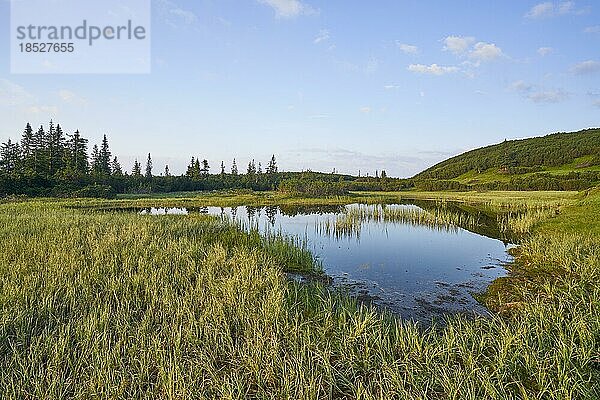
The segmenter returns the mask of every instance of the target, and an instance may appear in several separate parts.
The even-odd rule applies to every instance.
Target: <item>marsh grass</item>
[[[363,224],[368,222],[409,224],[415,226],[426,226],[433,229],[448,231],[457,231],[459,227],[472,228],[480,225],[476,215],[453,212],[447,209],[442,202],[436,208],[427,210],[412,206],[354,204],[345,208],[343,213],[332,217],[328,217],[317,223],[317,232],[338,238],[360,237],[360,232]]]
[[[534,226],[540,222],[548,219],[558,214],[559,210],[551,207],[543,208],[531,208],[525,211],[515,212],[511,211],[504,213],[498,214],[497,219],[499,228],[501,232],[511,232],[520,235],[524,235],[530,233]]]
[[[520,283],[513,282],[518,304],[504,317],[450,317],[444,327],[426,328],[404,321],[313,284],[303,285],[285,280],[284,273],[296,259],[298,269],[319,272],[312,259],[289,251],[292,245],[280,239],[265,240],[254,230],[246,231],[218,218],[198,215],[154,217],[112,212],[95,213],[62,208],[57,203],[0,204],[0,382],[0,392],[5,399],[109,398],[170,399],[195,398],[325,398],[496,399],[519,398],[551,399],[598,398],[600,394],[599,346],[600,335],[600,250],[595,237],[574,235],[530,237],[522,246],[518,258],[525,265],[549,271],[544,277],[529,276]],[[494,308],[501,308],[508,300],[499,295]]]

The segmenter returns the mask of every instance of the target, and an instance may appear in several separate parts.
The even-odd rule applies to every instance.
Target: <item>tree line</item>
[[[155,174],[151,153],[148,155],[143,165],[136,159],[130,172],[124,171],[117,157],[112,154],[106,134],[99,143],[94,145],[89,150],[89,141],[78,130],[71,134],[65,133],[60,125],[51,121],[47,127],[41,126],[36,130],[27,122],[19,141],[14,142],[10,139],[0,145],[0,195],[57,196],[67,197],[72,196],[111,197],[118,193],[138,193],[235,189],[270,190],[277,189],[283,180],[299,178],[327,182],[350,181],[352,177],[345,175],[333,174],[280,172],[274,154],[263,168],[262,162],[250,161],[245,170],[240,171],[235,158],[227,171],[223,160],[217,173],[212,173],[208,160],[193,156],[184,174],[177,176],[172,175],[167,164],[160,174]]]

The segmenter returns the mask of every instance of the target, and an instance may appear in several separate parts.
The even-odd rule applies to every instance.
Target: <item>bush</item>
[[[348,185],[343,182],[327,182],[319,180],[289,179],[282,181],[279,185],[278,190],[283,193],[313,197],[344,195],[348,194]]]
[[[116,194],[111,186],[94,184],[95,185],[89,185],[72,193],[72,197],[100,198],[110,199],[111,198],[115,198]]]

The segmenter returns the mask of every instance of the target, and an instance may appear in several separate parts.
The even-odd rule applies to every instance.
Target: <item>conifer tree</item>
[[[111,169],[112,175],[117,176],[122,176],[123,174],[121,166],[116,156],[115,156],[111,164]]]
[[[142,176],[141,171],[141,166],[137,159],[134,162],[134,164],[132,170],[132,176],[138,178]]]
[[[193,168],[193,170],[192,174],[193,178],[199,178],[200,176],[201,171],[200,162],[199,158],[196,158]]]
[[[152,162],[151,155],[149,152],[148,155],[145,170],[145,177],[147,178],[151,178],[152,176],[152,169],[153,167]]]
[[[104,134],[99,153],[99,172],[103,174],[110,175],[111,171],[110,169],[111,159],[111,152],[110,152],[107,138]]]
[[[165,165],[164,176],[166,177],[170,177],[171,175],[169,168],[169,164]]]
[[[190,164],[187,166],[186,175],[186,176],[191,177],[193,176],[193,172],[195,163],[195,158],[193,157],[192,156]]]
[[[235,158],[234,158],[232,163],[231,172],[232,175],[238,175],[238,169]]]
[[[201,175],[206,176],[210,175],[209,174],[210,167],[208,162],[205,158],[202,162],[202,167],[200,171]]]
[[[19,163],[20,155],[20,151],[18,143],[13,143],[10,138],[8,141],[0,146],[0,170],[7,174],[11,174],[16,173]]]
[[[248,164],[247,173],[248,175],[252,175],[256,173],[255,159],[254,161],[254,159]]]
[[[40,175],[44,174],[47,170],[46,143],[46,134],[43,126],[40,126],[36,133],[34,133],[33,138],[33,170],[36,174]]]
[[[278,172],[278,169],[276,160],[275,155],[272,155],[272,157],[268,165],[267,170],[266,169],[267,174],[274,174]]]
[[[68,135],[69,137],[66,144],[66,162],[67,170],[73,173],[80,174],[88,174],[89,164],[87,150],[87,146],[88,140],[82,137],[77,129],[73,135]]]
[[[225,175],[226,171],[225,173],[225,166],[223,160],[221,163],[221,175]]]
[[[100,153],[97,145],[94,145],[92,150],[91,159],[91,167],[92,173],[97,174],[101,174],[102,172],[100,157]]]
[[[65,160],[66,146],[64,134],[60,125],[58,123],[55,128],[52,121],[50,121],[50,126],[48,134],[48,140],[47,144],[48,150],[48,171],[51,176],[62,170],[65,166]]]
[[[33,158],[34,149],[34,145],[33,130],[30,124],[31,123],[27,123],[21,138],[21,143],[20,148],[21,146],[22,157],[26,160]]]

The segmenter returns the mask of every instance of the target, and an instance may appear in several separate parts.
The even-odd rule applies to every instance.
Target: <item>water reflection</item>
[[[209,213],[235,219],[248,228],[255,228],[268,232],[276,231],[306,239],[310,249],[321,261],[327,274],[332,277],[335,285],[362,299],[388,308],[403,317],[424,320],[447,313],[464,312],[484,314],[486,310],[473,297],[473,293],[483,291],[492,280],[505,274],[503,264],[510,260],[504,242],[462,228],[454,223],[481,228],[482,219],[472,215],[456,215],[446,212],[423,214],[428,211],[414,204],[397,204],[384,206],[349,205],[324,208],[244,207],[233,209],[209,208]]]
[[[153,215],[183,214],[189,212],[201,212],[236,221],[243,227],[261,230],[265,232],[280,232],[305,239],[336,286],[363,300],[388,308],[403,317],[426,321],[441,314],[464,312],[484,314],[486,310],[473,298],[473,293],[482,292],[492,280],[505,274],[503,265],[510,260],[498,229],[495,218],[484,213],[471,212],[457,205],[421,204],[406,204],[328,206],[208,207],[193,209],[151,209],[149,213]]]
[[[188,210],[185,208],[159,208],[151,207],[153,208],[144,209],[139,212],[140,214],[145,215],[155,215],[153,216],[162,215],[188,215]]]

